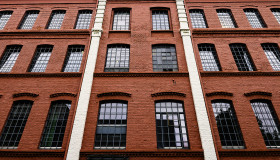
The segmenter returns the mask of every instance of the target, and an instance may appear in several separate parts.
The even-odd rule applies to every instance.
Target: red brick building
[[[280,101],[278,88],[280,64],[279,38],[280,4],[275,1],[256,1],[250,2],[241,0],[225,2],[218,0],[205,1],[181,0],[142,1],[130,0],[123,1],[111,0],[93,1],[89,0],[51,1],[43,0],[35,1],[29,0],[15,1],[1,0],[0,5],[0,80],[2,84],[0,88],[0,100],[2,104],[0,124],[1,131],[0,140],[0,159],[7,160],[13,159],[96,160],[170,160],[203,159],[207,160],[248,159],[280,159],[279,110]]]

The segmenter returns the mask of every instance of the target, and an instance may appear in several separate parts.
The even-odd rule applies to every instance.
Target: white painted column
[[[210,124],[207,112],[201,85],[199,73],[198,71],[194,53],[191,38],[190,30],[188,24],[185,6],[184,4],[184,0],[176,0],[177,10],[180,24],[180,28],[185,54],[188,69],[190,82],[192,93],[197,119],[200,137],[201,139],[202,146],[204,153],[204,159],[207,160],[217,160],[217,155],[216,155],[214,143],[212,135],[211,130]]]
[[[96,62],[99,45],[101,35],[102,31],[102,26],[105,8],[106,6],[106,0],[99,0],[94,23],[94,26],[92,30],[92,34],[89,52],[82,81],[82,83],[79,97],[74,122],[70,139],[70,141],[66,158],[66,160],[79,160],[80,156],[80,151],[82,143],[84,131],[86,120],[88,108],[91,92]]]

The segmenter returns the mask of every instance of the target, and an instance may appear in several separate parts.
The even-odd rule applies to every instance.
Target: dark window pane
[[[118,44],[116,45],[108,45],[106,61],[105,68],[105,72],[128,72],[129,70],[129,65],[130,49],[129,45],[122,44]]]
[[[154,10],[153,9],[152,14],[153,30],[169,30],[170,28],[169,29],[169,24],[168,11],[166,10]]]
[[[272,67],[274,71],[280,71],[280,57],[279,48],[277,44],[269,43],[265,43],[267,44],[262,44],[262,47],[268,59],[270,64]]]
[[[250,56],[246,46],[245,44],[230,44],[230,48],[232,52],[233,56],[239,71],[256,71],[256,69]]]
[[[62,145],[65,130],[71,105],[71,101],[54,101],[56,102],[52,102],[45,125],[43,133],[41,140],[40,147],[42,149],[60,149]]]
[[[193,9],[189,11],[192,24],[192,27],[195,28],[208,28],[206,21],[205,14],[204,16],[204,11],[202,10],[197,9]]]
[[[198,47],[201,60],[202,66],[204,71],[221,71],[220,63],[219,63],[215,47],[213,44],[198,44]]]
[[[17,149],[19,143],[24,129],[30,112],[33,102],[31,101],[18,101],[14,102],[8,118],[4,127],[1,134],[0,139],[0,148],[3,149]]]
[[[20,29],[32,29],[33,26],[39,14],[39,11],[35,11],[37,10],[33,11],[27,11],[24,16],[23,20],[22,20],[20,25],[19,28]]]
[[[79,11],[77,20],[76,24],[75,29],[88,29],[89,27],[92,15],[92,11],[90,10],[83,10]]]
[[[279,121],[272,105],[270,101],[258,100],[253,100],[255,101],[251,101],[251,105],[255,114],[260,129],[263,137],[265,141],[267,148],[280,148],[280,128]]]
[[[56,11],[52,11],[51,18],[50,16],[49,22],[47,26],[47,29],[60,29],[61,26],[64,19],[64,18],[66,11],[64,10],[54,10]]]
[[[252,28],[266,28],[266,25],[263,20],[258,10],[256,9],[248,8],[250,9],[244,9],[245,14]]]
[[[4,29],[4,28],[6,24],[10,18],[13,12],[14,11],[1,11],[0,14],[0,30]]]
[[[0,64],[0,72],[10,72],[12,69],[14,65],[21,50],[22,46],[18,45],[14,45],[10,46],[7,46],[6,50],[5,50],[4,54],[1,59]]]
[[[219,133],[220,139],[222,144],[222,148],[227,149],[243,149],[245,148],[243,139],[242,135],[237,119],[235,112],[231,103],[231,102],[224,101],[220,100],[215,100],[217,101],[212,101],[212,105]]]
[[[35,55],[31,63],[29,70],[29,72],[44,72],[47,66],[49,59],[50,58],[53,47],[54,46],[46,45],[41,45],[37,47]]]
[[[158,148],[171,149],[176,149],[189,148],[187,133],[185,120],[185,116],[183,106],[183,104],[179,102],[175,102],[164,101],[160,102],[156,102],[155,104],[156,112],[156,124],[157,140],[157,144]]]
[[[80,45],[72,45],[74,46],[70,46],[69,45],[68,50],[64,64],[63,69],[62,71],[65,72],[79,72],[81,63],[83,56],[84,50],[84,46]]]
[[[128,10],[116,10],[114,11],[113,26],[113,30],[129,30],[130,28],[129,29],[130,21],[130,11]]]
[[[175,47],[174,45],[170,45],[166,44],[167,45],[153,45],[152,48],[153,67],[153,71],[178,71],[177,58]]]
[[[237,28],[237,26],[233,17],[231,10],[227,9],[217,9],[217,11],[218,17],[222,26],[222,28]]]

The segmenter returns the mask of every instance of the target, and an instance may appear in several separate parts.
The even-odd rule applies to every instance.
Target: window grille
[[[129,25],[130,27],[130,10],[116,10],[114,11],[113,26],[113,30],[128,30],[130,29]]]
[[[252,102],[251,100],[251,105],[255,114],[256,118],[267,148],[280,148],[280,128],[279,121],[277,117],[277,115],[274,110],[271,102],[266,100],[253,100]]]
[[[60,29],[66,12],[65,10],[54,10],[56,11],[52,11],[52,12],[49,22],[47,26],[47,29]]]
[[[31,101],[25,101],[21,100],[23,101],[16,101],[14,102],[11,110],[7,120],[2,131],[0,138],[0,148],[3,149],[17,149],[19,143],[23,132],[29,115],[33,102]]]
[[[198,47],[201,60],[202,66],[204,71],[221,71],[221,67],[219,62],[215,47],[213,44],[198,44]]]
[[[230,48],[232,52],[233,56],[239,71],[256,71],[256,69],[250,56],[246,46],[245,44],[230,44]]]
[[[71,106],[71,101],[56,101],[51,103],[51,105],[45,125],[43,133],[40,144],[40,148],[43,149],[61,149],[64,136],[64,134],[68,118],[69,113]]]
[[[272,9],[271,10],[271,11],[275,17],[279,24],[280,24],[280,8],[274,8]]]
[[[35,10],[31,10],[33,11],[27,11],[25,14],[23,19],[20,24],[19,29],[32,29],[33,26],[39,14],[39,11]]]
[[[266,25],[263,20],[258,10],[256,9],[248,8],[250,9],[244,9],[245,14],[252,28],[266,28]]]
[[[169,45],[167,44],[163,45],[159,44],[161,45],[153,45],[152,48],[153,69],[153,71],[178,71],[177,59],[175,47],[174,45]]]
[[[78,14],[78,16],[76,24],[75,29],[88,29],[89,27],[92,15],[92,11],[90,10],[80,10]]]
[[[54,46],[48,45],[41,45],[37,47],[35,55],[31,63],[29,70],[29,72],[44,72],[47,66],[49,59],[50,58],[53,47]]]
[[[64,65],[62,71],[65,72],[79,72],[84,51],[84,46],[82,45],[73,45],[68,47],[68,51],[65,60]]]
[[[204,13],[204,11],[199,9],[191,9],[193,10],[189,10],[190,16],[190,17],[192,24],[193,28],[208,28],[208,27]]]
[[[1,11],[0,14],[0,30],[4,29],[4,28],[6,24],[10,18],[13,12],[14,11]]]
[[[5,51],[1,59],[0,64],[0,72],[10,72],[12,69],[14,65],[21,50],[22,46],[20,45],[14,45],[10,46],[7,46]]]
[[[129,65],[130,49],[129,45],[121,44],[117,44],[115,45],[108,45],[106,61],[105,70],[105,72],[128,72],[129,70]]]
[[[163,102],[157,102],[155,103],[156,113],[156,124],[157,140],[157,144],[158,148],[169,149],[178,149],[187,148],[189,147],[187,133],[186,127],[185,116],[183,106],[184,105],[180,102],[161,101]]]
[[[265,43],[267,44],[262,44],[262,47],[268,59],[270,64],[272,67],[274,71],[280,71],[280,55],[279,48],[277,44],[269,43]]]
[[[170,29],[169,22],[168,11],[166,10],[152,10],[152,16],[153,30],[168,30]]]
[[[218,129],[221,142],[222,146],[222,148],[227,149],[243,149],[245,148],[243,139],[239,124],[238,123],[237,119],[232,103],[227,101],[221,100],[214,100],[216,101],[212,101],[212,105]]]
[[[237,26],[232,14],[231,10],[227,9],[217,9],[217,11],[218,17],[222,26],[222,28],[237,28]]]
[[[87,159],[88,160],[128,160],[128,158],[123,156],[113,155],[89,155]]]
[[[127,102],[119,101],[109,101],[105,102],[101,102],[100,105],[99,115],[97,127],[96,131],[95,144],[95,149],[125,149],[126,147],[126,139],[127,117]]]

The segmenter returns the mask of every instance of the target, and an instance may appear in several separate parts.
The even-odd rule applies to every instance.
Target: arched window
[[[153,30],[170,30],[169,13],[168,14],[169,10],[167,9],[158,8],[154,8],[153,10],[152,8],[152,20]]]
[[[10,18],[13,12],[14,11],[1,11],[0,14],[0,30],[4,29],[4,28],[6,24]]]
[[[158,148],[171,149],[176,149],[189,148],[186,126],[185,116],[183,104],[182,102],[174,101],[158,101],[155,103],[156,117],[156,124],[157,140],[157,144]]]
[[[128,72],[129,70],[129,64],[130,50],[130,46],[125,44],[111,44],[113,45],[108,45],[107,52],[106,62],[105,67],[105,72]]]
[[[51,16],[48,23],[47,28],[48,29],[60,29],[65,16],[66,12],[65,10],[54,10],[53,12],[52,10]]]
[[[26,11],[26,12],[23,19],[22,20],[20,24],[19,29],[32,29],[33,26],[38,16],[40,11],[36,10],[29,10],[31,11]]]
[[[192,9],[190,10],[189,10],[191,22],[192,22],[192,27],[195,28],[208,28],[208,27],[204,13],[205,12],[201,9]]]
[[[12,69],[17,59],[22,47],[22,45],[11,45],[7,46],[3,55],[0,61],[0,72],[10,72]]]
[[[217,14],[221,24],[222,28],[237,28],[237,26],[232,14],[231,10],[229,9],[217,9],[216,12],[217,10]]]
[[[113,13],[114,17],[113,15],[113,21],[112,30],[130,30],[130,9],[126,8],[116,8],[118,9],[113,9],[114,15]]]
[[[17,149],[19,143],[26,124],[31,108],[32,107],[33,101],[21,100],[19,101],[15,101],[12,106],[12,108],[10,112],[7,120],[1,133],[0,138],[0,149]]]
[[[115,101],[104,101],[100,102],[100,105],[98,121],[96,130],[95,143],[94,148],[97,149],[125,149],[126,147],[126,141],[127,119],[127,106],[128,106],[126,101],[121,101],[117,100]]]
[[[50,108],[47,119],[42,136],[40,144],[40,148],[43,149],[60,149],[62,146],[63,139],[66,126],[71,106],[71,101],[59,100],[60,101],[56,101],[52,102]]]
[[[250,8],[246,8],[248,9],[244,9],[244,12],[252,28],[266,28],[266,25],[258,10],[256,9]]]
[[[80,10],[78,14],[78,16],[76,22],[75,29],[88,29],[89,27],[92,15],[92,10]]]
[[[243,139],[239,124],[231,101],[225,100],[213,100],[212,102],[212,106],[217,125],[221,142],[222,146],[222,148],[227,149],[243,149],[245,148]]]
[[[280,8],[272,8],[271,11],[275,17],[279,24],[280,24]]]
[[[45,72],[45,70],[46,68],[50,57],[53,49],[53,46],[51,45],[38,45],[35,54],[33,58],[29,68],[29,72]]]
[[[260,45],[262,46],[262,47],[268,59],[270,64],[272,67],[274,71],[280,71],[280,54],[278,45],[275,43],[265,43]]]
[[[272,101],[266,100],[252,100],[251,103],[252,108],[255,114],[256,118],[267,148],[280,148],[280,127],[279,120],[271,102]]]
[[[215,47],[213,44],[208,44],[204,43],[206,44],[198,44],[198,47],[201,61],[202,65],[204,71],[221,71],[221,67],[219,62]]]
[[[66,57],[64,63],[63,67],[62,72],[79,72],[83,56],[85,46],[83,45],[70,45],[72,46],[68,46],[68,49]]]

